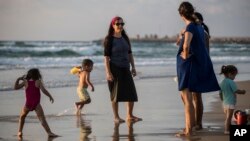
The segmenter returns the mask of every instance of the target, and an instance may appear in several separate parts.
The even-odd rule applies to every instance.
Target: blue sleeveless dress
[[[179,50],[177,54],[177,69],[178,83],[178,87],[179,91],[183,90],[183,89],[187,88],[192,92],[197,92],[202,93],[207,92],[216,91],[220,90],[220,88],[216,77],[214,71],[211,59],[205,46],[205,38],[204,29],[200,25],[193,23],[188,24],[185,30],[193,34],[193,37],[190,44],[190,48],[189,52],[190,56],[188,58],[184,60],[180,55],[183,49],[184,37],[181,39]]]

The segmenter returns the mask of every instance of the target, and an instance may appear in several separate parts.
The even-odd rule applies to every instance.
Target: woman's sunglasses
[[[124,26],[126,24],[124,23],[115,23],[116,26],[120,26],[118,25]]]

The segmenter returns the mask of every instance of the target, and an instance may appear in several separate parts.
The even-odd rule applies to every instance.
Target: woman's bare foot
[[[195,127],[195,131],[196,129],[198,131],[203,129],[202,125],[196,125]]]
[[[185,127],[184,129],[176,134],[174,135],[177,137],[186,137],[195,136],[196,134],[193,128],[192,130],[193,131],[188,133],[187,134],[186,129]]]
[[[127,117],[127,121],[142,121],[142,118],[141,118],[134,116],[130,116],[132,117]]]
[[[48,133],[48,137],[59,137],[59,135],[57,135],[51,132],[52,133]]]
[[[180,132],[174,135],[177,137],[190,137],[191,135],[192,134],[187,134],[183,132]]]
[[[114,121],[116,123],[121,123],[125,122],[125,120],[120,118],[115,118]]]
[[[77,115],[81,115],[81,111],[78,104],[76,103],[75,102],[75,107],[76,111],[75,114]]]
[[[82,115],[81,114],[81,110],[79,109],[77,109],[76,114],[78,116]]]

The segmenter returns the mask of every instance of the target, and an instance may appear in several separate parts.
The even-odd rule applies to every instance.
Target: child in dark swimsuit
[[[22,88],[25,87],[26,98],[26,102],[24,107],[23,107],[20,115],[19,124],[18,136],[22,136],[22,132],[26,116],[27,116],[29,112],[35,110],[36,114],[42,125],[48,134],[49,137],[55,137],[59,136],[50,131],[50,129],[45,118],[42,106],[40,104],[40,90],[47,96],[49,97],[51,102],[53,103],[54,101],[53,97],[50,94],[45,88],[42,82],[42,77],[38,69],[34,68],[28,71],[27,76],[24,75],[24,76],[17,78],[14,88],[15,89],[17,90]]]

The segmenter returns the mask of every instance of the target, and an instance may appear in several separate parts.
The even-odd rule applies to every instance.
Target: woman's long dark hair
[[[115,22],[115,21],[119,20],[123,20],[122,18],[117,16],[118,17],[114,17],[111,22],[109,28],[108,33],[105,38],[104,41],[104,46],[105,48],[108,47],[112,46],[113,37],[114,33],[113,25]],[[123,38],[127,41],[130,47],[131,47],[131,44],[129,39],[127,35],[125,30],[123,29],[121,33]]]
[[[197,18],[198,18],[201,23],[201,24],[206,32],[207,32],[210,37],[209,28],[208,27],[204,22],[204,20],[202,14],[198,12],[196,12],[194,13]]]
[[[185,2],[187,1],[183,2],[180,4],[180,5],[178,10],[180,15],[185,17],[186,19],[191,21],[195,23],[197,23],[196,16],[194,14],[194,8],[190,2]]]

